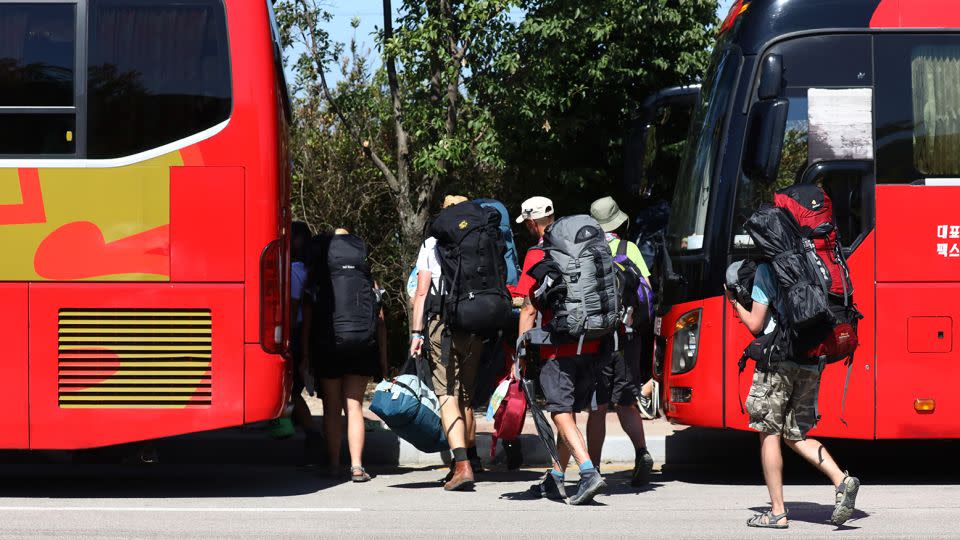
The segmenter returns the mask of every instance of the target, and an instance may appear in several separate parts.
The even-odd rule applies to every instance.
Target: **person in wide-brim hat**
[[[599,224],[604,232],[614,232],[626,223],[630,218],[623,212],[612,197],[608,196],[597,200],[592,203],[590,209],[590,214]]]

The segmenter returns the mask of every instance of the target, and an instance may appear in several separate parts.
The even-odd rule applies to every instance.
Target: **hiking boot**
[[[453,474],[449,481],[444,484],[444,490],[449,491],[462,491],[471,489],[474,485],[474,475],[471,467],[469,461],[458,461],[454,463]]]
[[[552,470],[548,470],[542,478],[540,482],[530,487],[529,492],[537,497],[546,498],[552,500],[563,500],[567,497],[563,480],[552,474]]]
[[[861,482],[858,478],[849,476],[849,473],[845,472],[844,478],[840,485],[836,490],[836,504],[831,519],[832,524],[839,526],[842,525],[852,517],[855,509],[855,502]]]
[[[635,466],[631,476],[631,486],[636,487],[640,487],[649,484],[652,470],[654,462],[652,457],[648,451],[645,449],[636,457]]]
[[[588,469],[580,472],[580,479],[576,493],[568,499],[568,503],[572,505],[582,505],[591,502],[595,496],[601,492],[606,486],[599,472],[595,469]]]

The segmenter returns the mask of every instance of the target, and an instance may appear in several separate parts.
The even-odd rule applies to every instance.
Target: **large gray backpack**
[[[618,328],[621,308],[612,254],[603,231],[595,219],[584,214],[561,218],[545,230],[542,247],[546,253],[545,260],[555,265],[560,277],[561,294],[550,295],[556,299],[550,307],[555,313],[547,328],[553,336],[562,339],[567,338],[578,341],[581,347],[584,340],[597,339],[611,334]]]

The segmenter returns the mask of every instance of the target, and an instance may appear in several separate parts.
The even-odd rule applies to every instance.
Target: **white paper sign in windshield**
[[[874,155],[872,103],[872,89],[819,89],[813,88],[808,90],[809,152],[809,163],[826,160],[872,160]]]

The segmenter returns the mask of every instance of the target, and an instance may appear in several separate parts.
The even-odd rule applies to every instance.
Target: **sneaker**
[[[653,420],[659,415],[658,406],[659,384],[655,379],[652,383],[653,388],[650,396],[644,396],[642,393],[639,397],[639,403],[638,403],[642,418],[649,420]]]
[[[649,484],[652,470],[654,462],[652,457],[648,451],[645,449],[637,457],[635,461],[635,467],[632,473],[631,480],[631,486],[636,487],[644,486]]]
[[[845,476],[839,487],[836,490],[836,504],[831,519],[832,524],[839,526],[842,525],[852,517],[855,509],[855,502],[861,482],[858,478],[849,476],[849,473],[845,472]]]
[[[602,477],[596,469],[588,469],[580,472],[581,477],[578,486],[577,493],[572,496],[568,499],[568,503],[572,505],[582,505],[591,502],[595,496],[601,492],[606,486],[605,482],[603,481]]]
[[[539,483],[530,487],[529,491],[534,495],[538,497],[554,500],[562,500],[567,498],[563,481],[552,474],[552,470],[548,470],[544,475]]]

